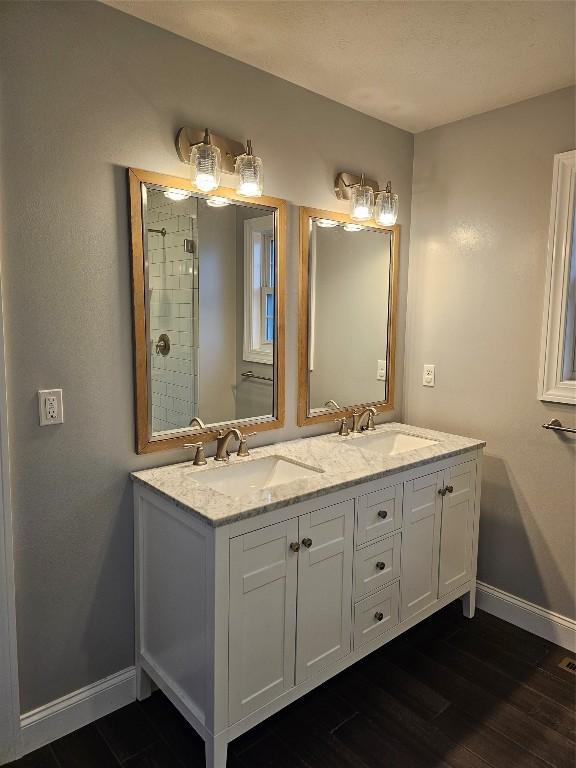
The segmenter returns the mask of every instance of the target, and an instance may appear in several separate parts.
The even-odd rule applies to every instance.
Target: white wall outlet
[[[377,360],[377,374],[376,378],[380,381],[386,381],[387,375],[387,369],[386,360]]]
[[[435,387],[435,364],[425,364],[423,370],[423,386]]]
[[[55,389],[53,390],[41,390],[38,392],[39,404],[39,420],[40,426],[46,426],[60,424],[64,422],[63,411],[62,389]]]

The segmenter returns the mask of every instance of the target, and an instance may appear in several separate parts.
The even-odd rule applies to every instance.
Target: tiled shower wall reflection
[[[148,232],[149,290],[148,294],[149,340],[151,351],[152,431],[159,432],[188,426],[192,417],[198,414],[198,314],[199,304],[198,279],[197,201],[194,197],[179,201],[169,200],[160,189],[147,191],[146,229],[166,229],[166,235]],[[163,332],[170,337],[171,349],[167,357],[155,353],[156,341]],[[185,239],[193,242],[193,253],[186,252]]]

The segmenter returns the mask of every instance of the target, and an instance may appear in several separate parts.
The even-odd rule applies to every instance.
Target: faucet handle
[[[375,423],[374,418],[376,414],[376,411],[373,407],[369,412],[368,420],[366,429],[372,431],[376,430],[375,429]]]
[[[338,433],[341,436],[349,436],[349,426],[347,417],[341,417],[343,418],[336,419],[334,423],[340,424],[340,427]]]
[[[204,451],[204,445],[201,441],[196,443],[186,444],[183,446],[185,449],[196,448],[193,464],[195,466],[202,466],[207,464]]]
[[[240,440],[238,449],[237,454],[238,457],[245,457],[250,455],[248,449],[247,438],[253,436],[257,434],[257,432],[253,432],[251,433],[243,433]]]

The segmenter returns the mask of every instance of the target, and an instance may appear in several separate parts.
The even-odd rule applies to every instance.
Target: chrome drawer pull
[[[381,612],[376,612],[374,617],[376,621],[380,622],[383,620],[384,616],[385,615]]]
[[[376,568],[381,571],[385,570],[386,566],[386,565],[384,562],[380,561],[376,563]]]
[[[385,510],[381,510],[378,512],[378,516],[382,519],[386,519],[388,515],[388,512]]]

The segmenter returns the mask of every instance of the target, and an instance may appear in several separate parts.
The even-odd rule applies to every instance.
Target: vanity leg
[[[206,768],[226,768],[228,742],[225,736],[208,736],[205,742],[205,752]]]
[[[476,601],[476,585],[470,591],[462,596],[462,600],[463,612],[464,616],[470,619],[474,617],[475,613]]]
[[[141,701],[149,697],[153,691],[153,683],[151,679],[142,669],[140,665],[137,665],[136,672],[136,696],[139,701]]]

